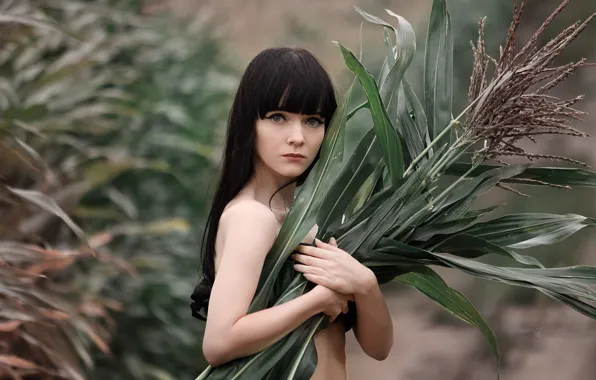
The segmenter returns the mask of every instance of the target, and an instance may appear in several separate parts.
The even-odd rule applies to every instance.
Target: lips
[[[287,154],[282,155],[285,157],[298,158],[305,158],[305,156],[301,154],[291,153]]]

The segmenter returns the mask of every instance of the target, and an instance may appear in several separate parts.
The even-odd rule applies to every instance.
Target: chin
[[[297,168],[292,169],[286,168],[282,168],[276,172],[281,176],[294,179],[298,177],[304,173],[306,169],[307,168],[301,169],[295,169]]]

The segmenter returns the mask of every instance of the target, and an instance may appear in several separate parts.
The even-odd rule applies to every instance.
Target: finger
[[[300,253],[307,255],[316,257],[322,259],[326,259],[330,258],[333,253],[328,249],[318,247],[308,246],[300,246],[295,249],[295,250]],[[327,245],[331,248],[333,246]]]
[[[311,256],[304,254],[292,254],[291,257],[295,262],[310,266],[314,266],[316,267],[323,268],[325,265],[325,260],[317,257]]]
[[[315,246],[321,248],[333,251],[337,251],[339,248],[335,245],[328,243],[326,243],[316,238],[315,239]]]
[[[330,241],[329,239],[329,244],[335,247],[339,247],[338,246],[336,239],[333,237],[331,237]]]
[[[325,271],[320,268],[302,264],[294,264],[294,269],[299,272],[306,274],[311,274],[321,276],[325,275]]]
[[[310,273],[303,273],[303,276],[309,281],[315,284],[323,286],[330,288],[329,285],[330,285],[328,280],[327,277],[321,275]]]

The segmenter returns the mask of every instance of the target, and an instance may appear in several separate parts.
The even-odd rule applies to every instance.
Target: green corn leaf
[[[580,313],[589,317],[596,320],[596,308],[588,303],[582,301],[569,296],[550,291],[543,289],[538,289],[543,293],[548,296],[554,299],[564,303]]]
[[[361,225],[366,223],[368,218],[369,218],[392,196],[395,191],[395,187],[389,187],[375,194],[360,208],[352,215],[344,221],[340,227],[335,231],[333,231],[334,236],[339,239],[343,236],[351,233]]]
[[[429,132],[431,140],[437,137],[448,125],[452,118],[453,67],[453,37],[451,21],[447,6],[446,0],[433,0],[426,41],[424,68],[424,92],[425,108],[428,121]],[[439,145],[450,141],[445,138]]]
[[[538,275],[547,276],[552,278],[573,279],[583,284],[596,284],[596,267],[581,265],[575,265],[577,266],[538,269],[530,268],[519,268],[519,273],[526,273],[530,275]]]
[[[453,189],[449,193],[435,208],[437,211],[433,217],[431,222],[446,222],[456,220],[464,215],[474,203],[478,197],[491,189],[500,182],[519,174],[525,171],[528,165],[526,164],[512,165],[496,168],[490,171],[485,172],[473,178],[463,181]]]
[[[466,257],[471,258],[486,254],[496,254],[513,259],[520,263],[541,268],[545,267],[534,257],[519,254],[512,250],[508,249],[476,236],[463,233],[451,236],[432,248],[433,251],[446,252],[461,257]]]
[[[438,235],[452,235],[464,230],[472,224],[478,221],[478,217],[466,217],[451,221],[435,223],[430,223],[422,225],[410,236],[410,240],[415,241],[425,242]]]
[[[550,184],[562,186],[575,186],[596,187],[596,172],[580,168],[548,167],[540,167],[538,168],[528,168],[522,173],[504,181],[506,183],[513,183],[527,185],[546,185]],[[471,168],[471,164],[459,163],[454,163],[446,171],[446,175],[460,176]],[[500,166],[486,165],[479,165],[468,175],[472,176],[476,176]],[[528,179],[533,181],[523,181],[523,179]]]
[[[411,144],[417,147],[416,152],[420,152],[424,149],[421,138],[416,139],[417,129],[412,127],[413,123],[409,116],[408,111],[403,112],[408,115],[407,120],[402,120],[403,115],[401,114],[402,108],[406,108],[406,100],[403,99],[400,104],[398,99],[402,81],[406,70],[411,62],[416,50],[416,41],[414,31],[409,21],[387,9],[388,14],[398,19],[397,25],[395,28],[385,21],[375,16],[369,14],[356,7],[356,9],[366,20],[384,27],[384,40],[387,51],[387,55],[382,68],[379,81],[380,85],[379,89],[382,103],[387,108],[391,110],[390,114],[392,122],[394,120],[398,130],[405,140],[405,144],[409,149],[410,156],[414,157],[418,154],[412,155]],[[388,29],[394,31],[396,38],[396,46],[394,47],[388,33]],[[400,117],[392,115],[395,111]],[[397,108],[391,105],[397,103]]]
[[[372,201],[380,198],[374,197],[371,201],[371,205],[375,205],[374,212],[369,213],[366,218],[362,218],[363,213],[358,214],[345,223],[336,235],[341,235],[336,240],[343,243],[342,248],[352,253],[359,251],[366,252],[371,249],[390,227],[396,224],[400,224],[402,220],[411,218],[411,214],[419,212],[424,213],[429,211],[425,207],[427,203],[425,195],[417,195],[428,173],[436,159],[432,159],[426,162],[400,185],[387,188],[392,193],[379,206]],[[405,211],[401,211],[401,206],[408,202],[405,207]],[[411,201],[410,197],[414,197],[414,201]]]
[[[486,173],[482,176],[466,180],[460,180],[459,184],[455,183],[435,197],[434,204],[429,203],[428,207],[421,208],[423,203],[419,199],[417,204],[410,204],[408,208],[412,210],[421,209],[414,214],[406,216],[402,215],[395,225],[391,227],[390,238],[397,238],[400,234],[416,225],[446,222],[457,219],[455,215],[459,216],[467,211],[477,197],[490,189],[500,182],[503,178],[507,178],[523,171],[525,167],[524,165],[512,165]],[[436,157],[441,155],[437,154],[427,162],[436,162]],[[411,174],[415,175],[423,169],[424,165]],[[440,149],[445,149],[447,145],[443,145]],[[442,150],[437,150],[438,153]]]
[[[383,237],[378,242],[372,251],[361,253],[362,263],[369,267],[389,266],[390,267],[403,262],[410,264],[420,265],[421,263],[436,264],[440,264],[440,261],[433,256],[429,251],[395,240]]]
[[[384,162],[379,162],[379,163],[373,172],[366,180],[360,188],[346,209],[345,214],[346,217],[350,217],[366,203],[374,194],[374,190],[382,175],[384,168]]]
[[[404,90],[406,101],[410,110],[411,110],[415,124],[418,129],[418,133],[423,139],[425,148],[431,144],[430,137],[428,131],[428,126],[427,117],[423,106],[418,98],[415,93],[415,92],[405,77],[404,76],[402,83]],[[432,156],[433,152],[433,148],[429,152],[429,156]]]
[[[518,286],[540,289],[544,289],[571,296],[595,300],[596,294],[587,284],[593,284],[596,273],[596,269],[587,267],[578,267],[547,269],[539,268],[520,268],[495,266],[471,260],[484,255],[494,253],[510,257],[522,262],[517,255],[512,255],[510,250],[480,243],[468,238],[470,249],[457,249],[452,252],[459,256],[444,252],[440,253],[412,246],[392,239],[382,238],[372,252],[368,253],[361,262],[372,268],[375,273],[384,273],[385,280],[397,275],[405,269],[418,265],[433,265],[446,266],[461,270],[466,273],[482,278]],[[533,265],[530,261],[527,265]]]
[[[481,218],[491,213],[496,209],[500,207],[500,205],[495,205],[497,206],[492,206],[485,208],[482,209],[469,211],[464,214],[463,217],[474,217]]]
[[[418,227],[409,240],[422,241],[427,241],[437,235],[452,235],[464,230],[473,224],[480,221],[480,219],[491,213],[498,206],[494,206],[479,210],[471,211],[464,213],[460,218],[446,221],[441,221],[430,223],[426,223]]]
[[[555,276],[549,275],[540,269],[536,269],[530,273],[528,269],[523,268],[503,267],[491,265],[473,260],[455,256],[450,254],[444,253],[431,252],[431,254],[450,267],[458,269],[473,276],[481,278],[517,286],[539,289],[543,289],[576,298],[582,298],[593,301],[596,301],[596,293],[590,288],[577,281],[572,277],[568,278],[562,278]]]
[[[541,245],[550,245],[565,239],[586,226],[596,226],[596,221],[592,218],[587,217],[575,214],[565,214],[565,215],[541,213],[521,213],[519,214],[512,214],[474,225],[464,231],[468,234],[480,237],[495,244],[512,248],[523,249]]]
[[[393,44],[387,27],[383,29],[384,42],[386,49],[386,56],[384,60],[378,80],[379,83],[383,83],[385,81],[390,69],[395,63],[395,48]]]
[[[404,139],[409,155],[409,157],[414,158],[421,154],[425,147],[424,136],[420,134],[420,131],[415,121],[410,114],[412,107],[409,103],[404,90],[404,85],[400,84],[396,99],[397,103],[396,108],[397,116],[396,125],[399,133]],[[408,161],[411,162],[412,158]]]
[[[500,366],[500,354],[496,337],[489,325],[466,296],[454,289],[449,287],[437,273],[428,267],[417,267],[410,272],[399,276],[395,280],[410,286],[418,290],[440,305],[447,311],[458,318],[471,325],[478,327],[487,340],[495,356],[497,364],[497,377],[498,377]]]
[[[389,70],[385,79],[381,82],[380,93],[382,101],[385,106],[389,105],[392,94],[398,91],[407,68],[412,60],[416,50],[415,33],[410,23],[402,17],[388,10],[387,11],[390,15],[398,19],[397,27],[393,29],[396,36],[395,59],[391,59],[393,55],[393,48],[390,49],[391,56],[388,56],[388,60]]]
[[[378,88],[374,78],[370,73],[354,55],[346,48],[337,42],[334,42],[341,50],[345,62],[348,67],[358,78],[366,94],[374,124],[374,129],[378,139],[384,158],[386,164],[388,168],[392,183],[396,183],[403,177],[404,167],[403,155],[398,135],[389,118],[386,110],[381,100]]]
[[[319,209],[317,223],[319,229],[319,233],[325,242],[330,237],[325,233],[329,230],[334,230],[338,228],[342,221],[342,217],[347,207],[364,183],[373,173],[375,169],[382,160],[382,154],[377,142],[375,134],[372,129],[363,137],[350,158],[345,164],[327,193]]]

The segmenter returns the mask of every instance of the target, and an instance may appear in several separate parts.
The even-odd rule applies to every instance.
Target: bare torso
[[[311,380],[347,380],[345,345],[345,330],[342,321],[330,323],[329,327],[316,333],[314,337],[315,346],[317,353],[317,366]],[[216,238],[215,251],[216,249],[215,264],[216,274],[221,258],[217,253],[221,251],[220,242]],[[316,234],[316,230],[314,227],[304,239],[303,242],[308,243],[312,243]],[[283,215],[277,215],[280,221],[279,228],[281,228]],[[228,206],[243,198],[238,197],[229,204]]]

